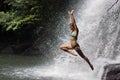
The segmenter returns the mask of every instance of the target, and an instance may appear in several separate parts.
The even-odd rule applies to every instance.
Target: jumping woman
[[[79,31],[76,24],[73,14],[74,10],[70,10],[72,11],[68,11],[68,13],[70,17],[70,28],[71,32],[70,37],[70,44],[63,44],[60,46],[60,50],[61,49],[69,53],[70,54],[75,55],[73,56],[78,56],[74,53],[73,49],[74,50],[87,62],[92,70],[94,70],[93,66],[90,62],[88,58],[84,55],[80,48],[79,44],[77,43],[77,39]]]

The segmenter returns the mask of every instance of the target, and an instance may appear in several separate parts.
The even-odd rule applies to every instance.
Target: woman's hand
[[[67,14],[72,15],[74,11],[74,10],[72,10],[67,12],[69,13]]]

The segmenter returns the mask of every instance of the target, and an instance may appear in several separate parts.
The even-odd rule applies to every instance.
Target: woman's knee
[[[61,50],[63,48],[61,44],[59,47]]]
[[[59,46],[60,49],[64,49],[65,47],[62,45]]]

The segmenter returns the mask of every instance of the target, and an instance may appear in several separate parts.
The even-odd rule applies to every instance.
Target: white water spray
[[[103,71],[103,67],[107,64],[114,63],[118,63],[118,62],[120,58],[119,56],[114,60],[113,60],[108,57],[99,57],[98,55],[100,50],[102,46],[100,45],[101,43],[98,37],[100,37],[95,35],[98,34],[103,34],[101,33],[97,33],[97,31],[100,26],[99,27],[100,22],[106,14],[106,12],[110,5],[115,2],[115,0],[109,1],[111,0],[86,0],[86,2],[81,6],[78,5],[78,7],[83,7],[75,11],[75,17],[79,31],[78,43],[80,44],[82,50],[86,56],[90,59],[91,63],[93,63],[95,70],[93,71],[89,68],[88,64],[81,58],[79,56],[77,57],[72,56],[68,54],[67,53],[57,49],[54,49],[54,51],[51,47],[51,51],[52,53],[57,55],[54,59],[54,64],[49,65],[51,64],[46,65],[33,67],[29,68],[17,68],[11,71],[10,73],[8,72],[11,76],[23,78],[23,79],[27,77],[28,77],[34,80],[101,80],[101,78]],[[57,34],[59,41],[63,41],[64,43],[68,42],[69,36],[68,32],[66,30],[70,28],[69,27],[66,29],[66,25],[62,26],[59,25],[57,26],[59,30],[57,30],[64,33],[58,34]],[[107,55],[112,55],[108,53],[110,49],[114,49],[110,47],[111,45],[110,46],[106,46],[105,49],[102,54],[107,53]],[[63,15],[62,17],[62,21],[59,22],[65,21],[66,23],[67,21]],[[112,39],[110,43],[109,41],[108,44],[114,42],[114,39]],[[6,72],[2,74],[7,74]],[[65,36],[62,36],[63,35]],[[58,44],[59,46],[59,43]]]
[[[73,71],[70,73],[74,74],[79,74],[79,76],[73,76],[77,78],[77,80],[81,79],[84,80],[101,80],[101,77],[103,73],[103,67],[108,64],[112,63],[116,63],[120,62],[117,60],[113,60],[106,57],[107,58],[104,58],[98,57],[98,51],[101,46],[99,41],[100,41],[98,37],[96,37],[96,34],[100,34],[96,32],[98,29],[100,23],[103,18],[107,13],[107,10],[111,4],[115,2],[115,0],[112,1],[108,0],[87,0],[80,10],[77,11],[77,14],[75,14],[76,22],[77,20],[77,25],[80,31],[79,32],[79,37],[78,42],[80,43],[81,47],[81,48],[85,54],[86,55],[89,57],[95,68],[95,70],[93,72],[89,70],[89,68],[87,64],[81,59],[78,58],[80,57],[74,58],[76,57],[67,56],[66,58],[66,55],[62,55],[55,61],[59,61],[64,62],[60,64],[68,65],[67,66],[68,68],[66,69]],[[113,50],[112,45],[104,47],[107,48],[103,51],[103,55],[111,55],[112,57],[112,54],[110,54],[110,51]],[[107,43],[111,43],[111,41],[115,44],[115,40],[114,39],[110,39],[112,40],[109,42]],[[110,37],[113,37],[118,36],[116,35],[112,36]],[[63,37],[63,41],[66,42],[68,42],[64,40],[64,38]],[[56,66],[59,65],[58,63]],[[64,60],[64,61],[61,60],[65,59]],[[68,76],[70,74],[69,72]],[[70,69],[73,68],[72,70]],[[110,27],[112,27],[111,25]],[[74,70],[78,70],[76,71]],[[75,73],[73,72],[75,71]],[[105,51],[107,52],[104,52]]]

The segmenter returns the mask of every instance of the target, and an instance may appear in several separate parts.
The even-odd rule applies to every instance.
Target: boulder
[[[104,72],[102,78],[102,80],[120,80],[120,64],[108,64],[110,65],[106,65],[104,68]]]

